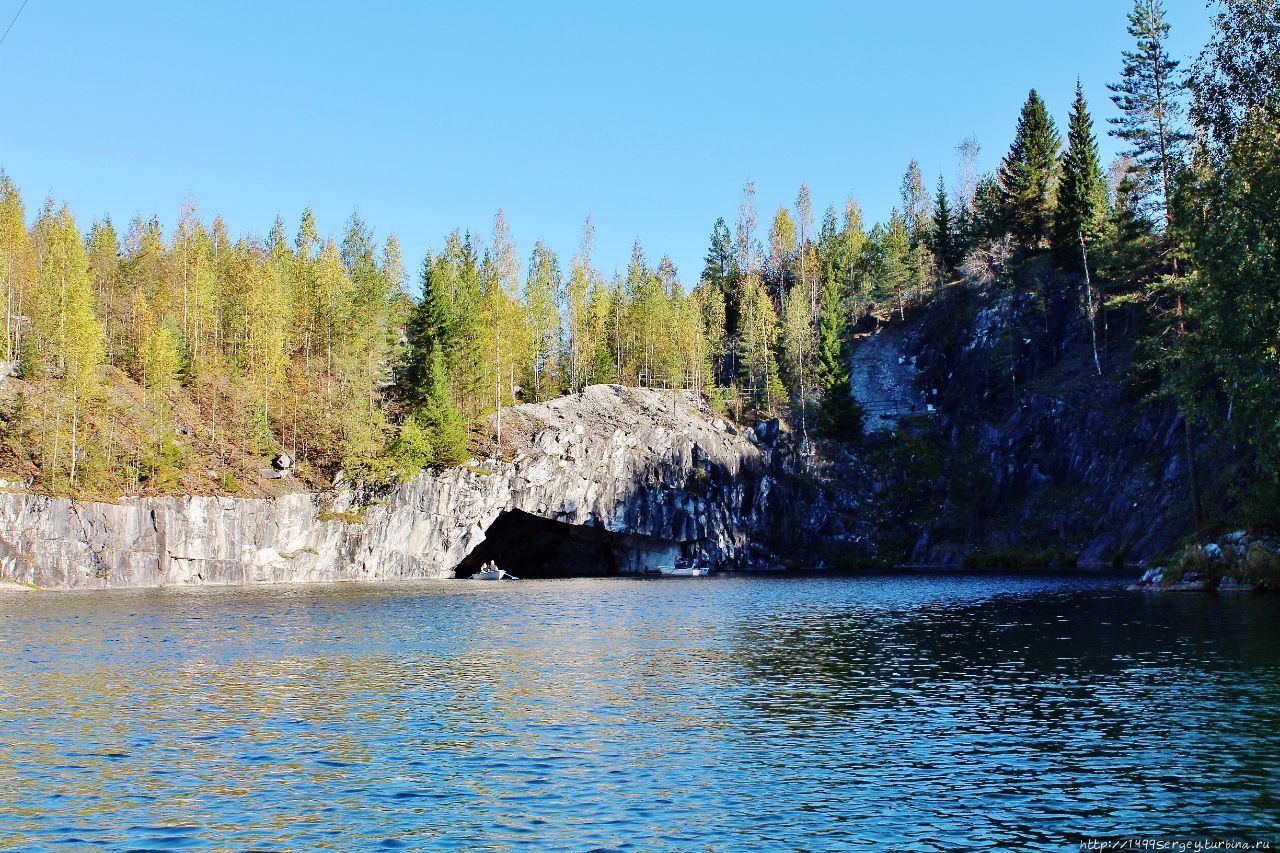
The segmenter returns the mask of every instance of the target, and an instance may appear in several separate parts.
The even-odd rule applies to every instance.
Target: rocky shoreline
[[[1237,530],[1215,541],[1188,546],[1178,560],[1148,568],[1130,590],[1150,592],[1258,592],[1280,588],[1280,542],[1271,538],[1251,536],[1247,531]]]
[[[774,419],[746,429],[718,416],[697,394],[600,385],[550,402],[517,406],[503,415],[504,445],[462,467],[424,473],[404,483],[375,491],[346,488],[323,493],[296,491],[270,498],[188,495],[85,501],[0,488],[0,583],[51,589],[176,587],[451,578],[488,559],[535,569],[532,576],[639,573],[686,556],[723,570],[928,571],[1055,571],[1140,565],[1172,534],[1163,531],[1123,561],[1096,559],[1101,546],[1125,530],[1100,523],[1075,551],[1029,550],[1013,539],[1007,552],[932,541],[936,527],[885,511],[901,487],[867,459],[910,438],[879,433],[857,451],[842,446],[816,447]],[[1217,541],[1190,548],[1177,560],[1148,569],[1131,589],[1151,591],[1243,591],[1280,586],[1280,543],[1238,531]],[[896,538],[906,537],[908,560],[890,559]]]

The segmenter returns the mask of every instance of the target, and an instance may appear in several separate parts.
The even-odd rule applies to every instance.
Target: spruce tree
[[[939,177],[934,204],[932,228],[929,242],[941,274],[944,279],[959,262],[957,255],[958,241],[955,222],[943,179]]]
[[[905,321],[905,308],[915,280],[913,267],[912,248],[906,221],[895,208],[891,213],[890,222],[880,242],[881,278],[880,284],[881,300],[891,298],[897,305],[900,319]]]
[[[424,405],[419,418],[429,429],[432,464],[438,467],[455,467],[465,462],[468,456],[466,427],[458,411],[449,398],[448,383],[442,353],[437,349],[432,353]]]
[[[735,270],[733,240],[725,220],[722,216],[715,222],[701,278],[702,284],[716,287],[721,292],[726,308],[726,331],[731,336],[737,333],[738,299],[734,284]]]
[[[846,339],[846,293],[838,277],[829,277],[823,286],[821,312],[819,316],[817,370],[820,395],[818,415],[818,428],[823,434],[838,438],[854,438],[862,433],[862,410],[852,396],[850,384],[849,355]]]
[[[1091,249],[1105,232],[1108,209],[1107,193],[1098,156],[1097,142],[1093,134],[1093,123],[1079,81],[1069,123],[1067,151],[1062,156],[1061,175],[1054,231],[1054,246],[1058,262],[1065,269],[1082,271],[1082,242]]]
[[[1050,235],[1056,198],[1058,171],[1058,154],[1061,142],[1057,129],[1038,93],[1032,88],[1022,109],[1014,141],[1000,168],[998,179],[1005,223],[1017,244],[1025,250],[1036,251],[1046,247]]]
[[[972,247],[982,243],[998,241],[1006,235],[1008,231],[1000,188],[996,179],[987,174],[976,182],[972,209],[968,218],[968,231],[965,236],[965,242]]]

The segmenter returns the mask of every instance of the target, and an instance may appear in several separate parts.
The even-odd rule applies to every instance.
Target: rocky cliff
[[[855,366],[872,358],[890,363],[882,375],[913,367],[913,383],[926,404],[911,411],[894,410],[890,431],[870,434],[854,461],[830,476],[866,505],[862,520],[870,525],[874,554],[889,562],[941,566],[1093,565],[1148,561],[1165,555],[1192,526],[1182,422],[1174,407],[1154,393],[1153,379],[1138,364],[1124,310],[1099,316],[1097,356],[1082,304],[1081,282],[1056,273],[1051,279],[1016,281],[999,287],[956,286],[887,334],[877,334],[854,351]],[[886,426],[884,418],[874,419],[876,390],[854,387],[868,409],[868,428]],[[1209,452],[1199,461],[1203,476],[1212,469]]]
[[[504,413],[500,448],[494,421],[482,460],[454,470],[428,473],[382,492],[293,493],[266,499],[203,496],[123,499],[112,503],[79,502],[16,491],[0,492],[0,579],[57,588],[213,584],[451,577],[493,559],[512,572],[548,576],[634,572],[693,555],[724,567],[856,567],[901,565],[1004,567],[1144,562],[1165,556],[1190,529],[1185,451],[1179,414],[1145,387],[1120,313],[1102,317],[1098,355],[1078,306],[1079,284],[1062,278],[996,287],[957,286],[913,315],[859,339],[852,354],[853,391],[866,406],[866,437],[851,444],[814,441],[773,420],[745,430],[717,417],[696,394],[599,386],[545,403],[518,406]]]
[[[0,579],[51,588],[133,587],[452,577],[475,561],[507,555],[537,570],[555,571],[557,561],[582,566],[584,558],[602,571],[626,572],[669,563],[682,552],[728,566],[753,560],[752,534],[762,526],[772,479],[754,434],[743,433],[713,415],[696,395],[595,385],[580,394],[514,408],[503,416],[503,455],[453,470],[425,474],[377,495],[347,490],[326,494],[296,493],[269,500],[206,496],[127,498],[112,502],[85,502],[12,491],[0,492]]]

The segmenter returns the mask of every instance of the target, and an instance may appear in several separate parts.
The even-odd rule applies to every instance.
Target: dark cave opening
[[[492,559],[500,568],[520,578],[552,578],[608,576],[642,571],[647,566],[670,565],[681,552],[679,543],[643,535],[619,533],[592,526],[564,523],[517,510],[502,512],[485,532],[485,538],[455,569],[455,577],[467,578]]]

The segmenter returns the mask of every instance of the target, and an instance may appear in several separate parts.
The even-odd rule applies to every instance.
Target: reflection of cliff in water
[[[781,609],[736,624],[731,658],[740,683],[733,692],[744,728],[728,774],[764,763],[786,780],[792,752],[822,755],[823,768],[866,799],[811,791],[809,807],[834,823],[843,820],[893,840],[909,825],[924,849],[973,849],[977,839],[1019,838],[1009,849],[1060,849],[1090,827],[1147,825],[1153,815],[1178,815],[1180,831],[1207,836],[1235,833],[1277,814],[1275,755],[1280,748],[1280,675],[1275,638],[1280,635],[1280,611],[1266,597],[1152,596],[1124,592],[1074,591],[1051,578],[991,578],[988,595],[972,595],[985,579],[897,578],[862,580],[858,596],[836,602],[814,595],[810,606]],[[792,735],[785,749],[760,744],[761,734],[781,727]],[[963,814],[971,834],[942,834]]]
[[[1273,832],[1280,748],[1280,615],[1267,597],[1129,595],[1099,579],[988,577],[771,578],[738,576],[691,581],[616,579],[504,584],[456,581],[205,591],[0,596],[0,643],[17,650],[0,673],[7,737],[0,742],[0,788],[9,794],[0,833],[33,850],[79,843],[128,848],[262,847],[379,849],[390,836],[432,849],[472,849],[479,837],[550,849],[622,849],[633,839],[668,839],[670,850],[881,849],[1074,849],[1079,839],[1143,830],[1215,837]]]
[[[1132,689],[1158,689],[1163,674],[1199,667],[1218,670],[1226,658],[1243,672],[1274,659],[1274,637],[1280,636],[1280,612],[1266,599],[1249,597],[1224,607],[1223,602],[1192,595],[1139,596],[1119,590],[1105,598],[1089,591],[1032,595],[1002,593],[983,598],[955,598],[951,586],[971,588],[982,579],[925,577],[884,579],[885,590],[918,584],[919,595],[899,604],[874,595],[875,578],[864,581],[868,594],[858,600],[779,613],[743,628],[734,642],[734,658],[757,689],[750,693],[761,712],[791,715],[808,703],[830,703],[853,714],[872,716],[879,710],[929,705],[998,716],[1015,710],[1038,716],[1103,710]],[[1054,578],[1022,579],[1028,588],[1053,586]],[[1009,578],[992,577],[992,588],[1008,587]]]

